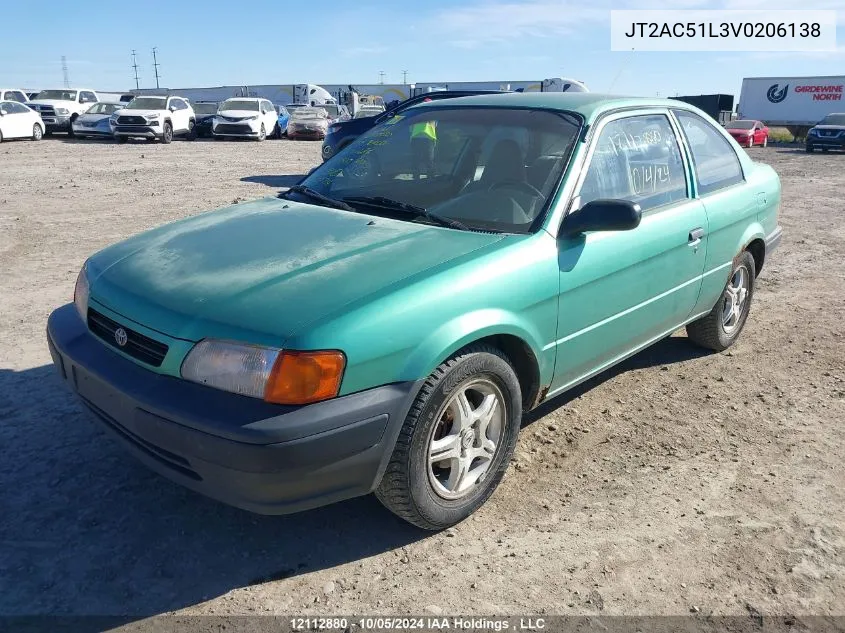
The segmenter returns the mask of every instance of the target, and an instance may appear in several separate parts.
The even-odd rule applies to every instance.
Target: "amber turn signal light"
[[[264,400],[280,404],[298,405],[311,403],[335,397],[339,391],[345,364],[345,357],[343,352],[332,350],[324,351],[282,351],[275,362],[265,387]]]

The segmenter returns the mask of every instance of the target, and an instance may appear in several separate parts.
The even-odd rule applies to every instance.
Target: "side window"
[[[628,200],[639,204],[643,211],[688,198],[687,184],[678,142],[667,116],[658,114],[638,116],[614,120],[604,127],[595,143],[595,149],[580,192],[582,205],[597,199],[615,199]]]
[[[26,103],[26,99],[23,93],[16,91],[12,91],[7,94],[8,99],[22,103]]]
[[[182,110],[187,109],[187,106],[183,100],[179,99],[174,99],[172,100],[172,104],[176,109],[177,110]]]
[[[11,114],[13,110],[12,111],[12,106],[10,102],[3,102],[1,103],[0,104],[0,113],[4,114]]]
[[[718,130],[702,118],[690,112],[675,110],[674,112],[679,121],[691,151],[697,180],[699,193],[703,195],[742,182],[744,178],[738,157],[729,143]]]

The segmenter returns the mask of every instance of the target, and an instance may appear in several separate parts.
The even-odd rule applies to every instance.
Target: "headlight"
[[[256,120],[259,118],[257,114],[253,116],[246,117],[242,120],[247,121],[251,121]]]
[[[76,309],[83,321],[87,321],[87,313],[89,298],[89,282],[87,276],[87,261],[82,267],[77,278],[74,291],[74,302]]]
[[[181,374],[185,379],[219,389],[276,403],[297,405],[310,403],[334,397],[338,393],[345,364],[345,357],[342,352],[330,350],[326,351],[296,352],[216,340],[206,339],[195,345],[182,363]]]
[[[55,111],[57,115],[61,115],[61,116],[69,114],[69,110],[65,108],[56,108]]]
[[[153,114],[148,114],[144,115],[145,119],[152,120],[157,119],[161,116],[160,115],[159,113],[151,113]]]
[[[813,128],[809,130],[808,134],[811,135],[817,135],[818,131],[814,128]]]

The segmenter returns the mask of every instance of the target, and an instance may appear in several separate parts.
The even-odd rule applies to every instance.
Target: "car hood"
[[[319,207],[268,197],[179,221],[128,239],[94,255],[88,262],[91,298],[118,314],[172,337],[193,341],[209,336],[277,346],[315,320],[335,312],[351,302],[384,291],[411,276],[499,240],[502,235],[469,232]]]
[[[817,125],[812,128],[816,130],[839,131],[845,131],[845,125]]]
[[[217,113],[219,116],[223,116],[231,118],[244,118],[258,116],[261,114],[257,111],[245,110],[224,110]]]
[[[71,100],[40,99],[38,100],[33,100],[26,103],[25,105],[31,106],[35,105],[58,106],[66,107],[69,103],[72,106],[76,106],[78,102]]]
[[[126,108],[119,110],[117,114],[120,116],[126,115],[133,116],[147,116],[155,114],[159,114],[170,113],[166,110],[144,109],[131,109]]]
[[[105,114],[83,114],[76,118],[77,122],[96,122],[100,121],[104,119],[109,119],[111,115]]]

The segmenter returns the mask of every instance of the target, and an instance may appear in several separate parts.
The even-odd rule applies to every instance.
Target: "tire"
[[[426,379],[405,419],[384,475],[375,492],[380,502],[397,516],[425,530],[440,530],[459,523],[480,507],[496,489],[511,459],[518,437],[522,414],[522,395],[517,377],[509,361],[501,351],[489,345],[476,344],[465,348],[443,363]],[[434,442],[440,442],[439,460],[429,461]],[[489,406],[489,412],[477,413]],[[475,451],[475,455],[467,455],[468,451]]]
[[[747,320],[753,298],[755,283],[755,260],[748,251],[743,251],[734,261],[732,270],[724,289],[710,313],[686,326],[687,334],[690,340],[700,346],[717,351],[724,351],[737,340]],[[730,290],[738,286],[737,279],[738,275],[745,275],[744,281],[745,297],[740,290],[737,294]],[[725,311],[727,307],[726,301],[736,308],[729,313],[730,321],[726,320]],[[735,305],[738,299],[739,305]]]
[[[752,148],[754,146],[754,142],[753,137],[750,137],[749,140],[748,144],[748,148]]]
[[[116,136],[115,138],[119,144],[123,144],[127,143],[128,139],[128,137],[124,136]]]
[[[1,130],[0,132],[0,143],[4,142],[3,141],[3,135]]]
[[[196,140],[197,136],[196,130],[196,126],[194,121],[189,121],[189,127],[188,131],[186,135],[186,140],[191,141]]]
[[[812,153],[814,152],[814,148],[813,146],[808,144],[805,149],[806,152],[808,153]]]
[[[74,138],[75,134],[73,130],[73,124],[78,117],[78,115],[71,116],[71,117],[67,133],[68,138]]]
[[[33,126],[33,130],[32,141],[38,141],[42,140],[43,136],[43,130],[41,126],[37,122]]]
[[[822,152],[824,153],[828,153],[829,152],[829,148],[828,148],[824,147],[826,148],[822,148]]]
[[[165,121],[163,125],[163,130],[161,140],[162,144],[170,144],[173,139],[173,130],[172,125],[169,121]]]
[[[262,122],[257,139],[258,142],[261,142],[265,140],[267,136],[265,126]]]
[[[764,138],[761,146],[764,148],[767,147],[768,138],[767,136],[765,137]]]

